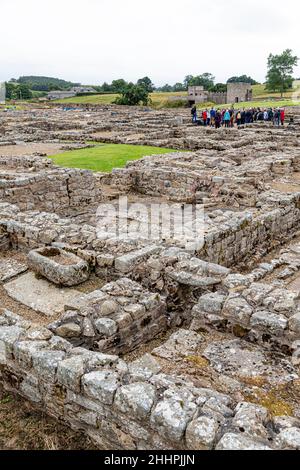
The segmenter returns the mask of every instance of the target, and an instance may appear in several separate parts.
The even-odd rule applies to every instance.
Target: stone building
[[[59,90],[56,91],[52,91],[47,94],[47,98],[50,100],[61,99],[74,97],[82,93],[96,93],[96,90],[91,87],[79,86],[77,87],[73,87],[69,90],[65,90],[61,91]]]
[[[252,101],[252,87],[250,83],[237,82],[235,83],[228,83],[227,86],[227,103],[236,103],[248,101]]]
[[[252,101],[252,89],[251,84],[240,82],[235,83],[227,83],[227,92],[213,92],[205,90],[203,86],[192,86],[188,87],[188,101],[190,105],[201,103],[209,102],[213,102],[217,104],[236,103],[248,101]]]
[[[207,96],[208,92],[204,90],[204,87],[202,86],[189,86],[188,89],[188,100],[190,104],[201,103],[207,101]]]
[[[93,87],[85,86],[76,86],[71,88],[70,91],[76,93],[76,94],[81,93],[96,93],[96,91]]]
[[[75,97],[77,93],[74,91],[62,91],[58,90],[56,91],[52,91],[47,94],[47,98],[50,100],[62,99],[66,98],[70,98]]]

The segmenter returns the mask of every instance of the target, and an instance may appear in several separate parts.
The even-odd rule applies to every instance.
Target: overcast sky
[[[97,84],[119,78],[135,81],[147,74],[158,85],[182,81],[185,75],[212,72],[218,82],[224,82],[232,75],[249,74],[259,81],[263,81],[266,74],[266,63],[269,53],[279,53],[289,47],[300,57],[299,23],[300,3],[296,0],[150,0],[0,0],[0,37],[1,41],[0,58],[0,81],[23,75],[39,75],[52,76],[86,84]],[[300,77],[300,66],[294,74]]]

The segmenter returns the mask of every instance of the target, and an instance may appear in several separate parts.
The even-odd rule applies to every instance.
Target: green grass
[[[267,90],[266,89],[264,84],[257,84],[259,85],[255,85],[252,87],[253,93],[253,98],[256,102],[257,101],[264,99],[281,99],[281,94],[278,92],[271,92]],[[295,89],[291,89],[284,93],[282,99],[286,99],[290,98],[291,99]]]
[[[65,167],[87,169],[100,172],[109,172],[114,168],[121,168],[126,165],[127,161],[139,159],[148,155],[169,153],[176,151],[171,149],[156,147],[121,144],[98,144],[96,147],[71,151],[69,151],[51,156],[50,157],[57,165]]]
[[[101,105],[112,104],[115,99],[118,95],[116,94],[104,94],[102,95],[78,96],[71,98],[67,98],[53,101],[57,103],[70,104],[90,104],[94,105],[98,104]]]
[[[54,101],[58,103],[73,104],[84,104],[101,105],[112,104],[118,95],[116,94],[106,94],[102,95],[78,96],[72,98],[68,98],[59,100]],[[150,95],[152,103],[151,106],[158,108],[166,106],[172,97],[179,97],[185,95],[185,92],[176,92],[166,93],[160,92],[162,93],[151,93]]]
[[[282,100],[280,94],[281,93],[267,91],[264,84],[253,85],[253,101],[249,102],[241,103],[235,107],[262,107],[299,105],[300,101],[292,102],[292,96],[295,90],[290,90],[284,94]],[[106,94],[102,95],[81,96],[55,101],[59,103],[72,104],[99,104],[101,105],[112,104],[115,99],[118,95],[114,94]],[[156,93],[151,93],[151,106],[158,109],[168,107],[176,106],[176,99],[174,102],[174,98],[184,96],[185,92]],[[211,105],[213,103],[206,103],[197,107],[201,108],[205,108]],[[231,106],[232,103],[228,103],[227,106]]]

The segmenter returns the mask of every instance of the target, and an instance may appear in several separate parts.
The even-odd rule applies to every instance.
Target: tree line
[[[194,76],[192,75],[187,75],[182,82],[178,82],[173,85],[168,84],[158,87],[154,85],[152,80],[147,76],[138,80],[136,85],[144,87],[150,93],[155,92],[186,92],[189,86],[203,86],[205,90],[219,92],[226,91],[228,82],[245,82],[253,84],[257,84],[257,82],[252,78],[245,75],[237,76],[229,78],[226,83],[215,83],[215,77],[210,73],[203,73],[203,74]],[[98,92],[109,93],[120,93],[130,84],[123,79],[119,79],[117,80],[113,80],[109,85],[106,81],[103,85],[94,87]]]

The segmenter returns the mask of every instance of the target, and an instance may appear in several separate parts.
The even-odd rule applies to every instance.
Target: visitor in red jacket
[[[202,117],[204,126],[208,125],[207,124],[207,116],[208,118],[207,110],[204,110],[202,113]]]
[[[282,127],[284,125],[285,117],[285,110],[283,109],[281,109],[280,114],[280,119]]]

